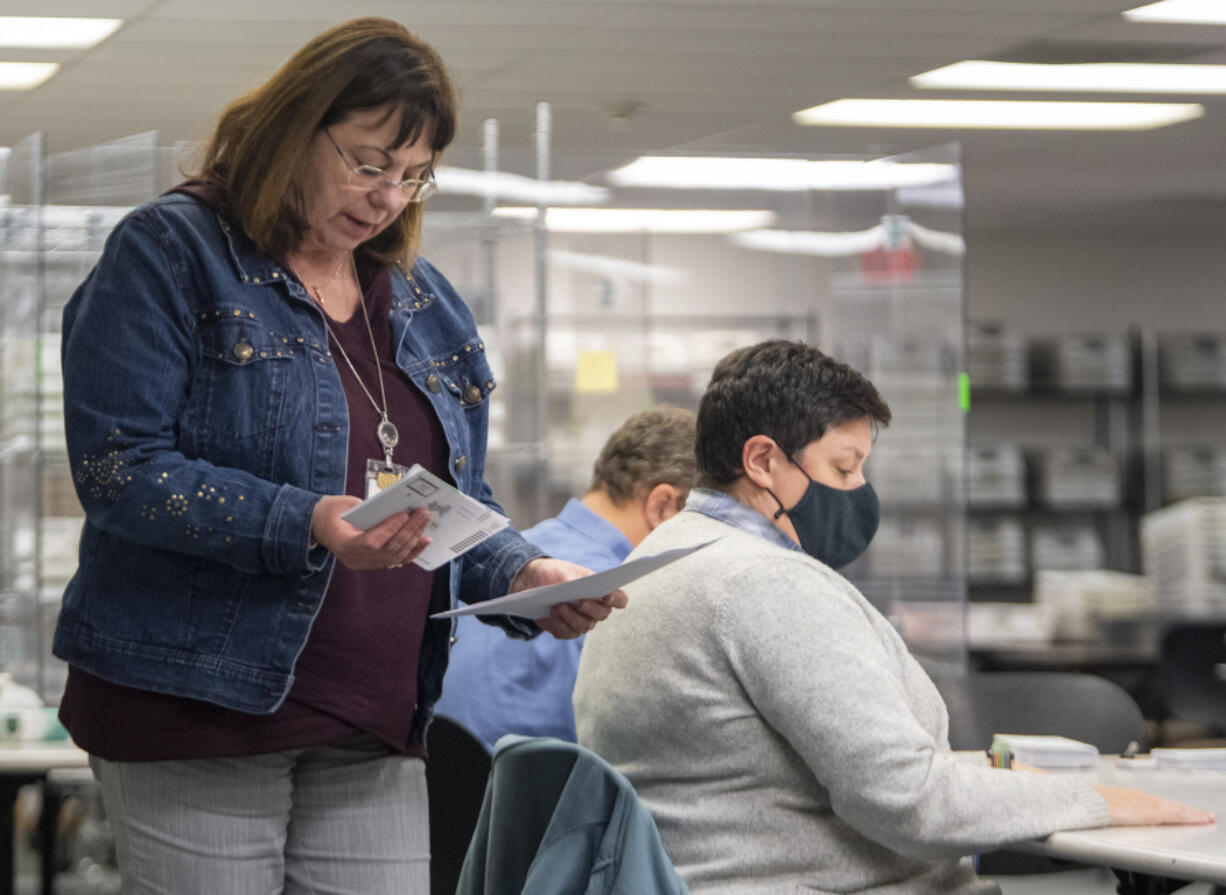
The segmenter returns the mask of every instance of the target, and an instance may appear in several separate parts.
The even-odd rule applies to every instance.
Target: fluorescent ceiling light
[[[793,231],[762,229],[731,234],[728,238],[734,244],[747,249],[787,254],[797,254],[824,257],[835,257],[855,255],[887,247],[901,236],[908,244],[913,242],[928,250],[957,256],[965,255],[965,242],[959,234],[934,230],[915,223],[903,216],[896,216],[894,226],[897,232],[890,234],[885,223],[860,231],[831,232],[827,231]]]
[[[1201,117],[1205,111],[1199,104],[1104,102],[1052,102],[1028,101],[845,99],[792,113],[795,124],[817,126],[904,127],[927,128],[1101,130],[1148,130]]]
[[[542,181],[521,175],[444,166],[436,171],[439,188],[447,193],[482,197],[489,196],[506,200],[554,205],[594,204],[607,201],[611,192],[606,188],[573,181]]]
[[[859,254],[879,248],[885,240],[880,225],[867,230],[846,232],[792,231],[761,229],[733,234],[728,237],[734,245],[753,250],[824,257],[835,257]]]
[[[775,212],[767,210],[702,210],[631,208],[548,208],[546,212],[546,228],[551,231],[565,232],[612,233],[639,232],[670,233],[726,233],[769,226],[775,221]],[[527,207],[499,207],[492,212],[495,216],[525,220],[534,220],[538,209]]]
[[[609,180],[620,186],[689,189],[828,190],[886,190],[909,186],[929,185],[957,179],[957,167],[949,164],[901,163],[888,160],[814,160],[783,158],[644,156],[607,174]]]
[[[115,32],[122,23],[123,19],[98,18],[36,17],[0,16],[0,46],[10,47],[61,48],[88,48],[94,46]]]
[[[1226,8],[1220,0],[1165,0],[1125,11],[1121,14],[1129,20],[1143,22],[1186,23],[1226,25]]]
[[[1082,64],[1032,64],[973,60],[961,62],[911,77],[909,82],[921,88],[1004,90],[1069,91],[1144,93],[1226,93],[1226,65],[1184,64],[1102,63]]]
[[[638,282],[672,285],[688,281],[692,276],[691,270],[644,263],[603,255],[551,249],[547,251],[548,260],[557,267],[593,274],[610,279],[621,279]]]
[[[34,62],[0,62],[0,90],[22,90],[35,88],[43,83],[58,71],[60,67],[58,63]]]
[[[931,208],[956,209],[964,207],[964,196],[960,181],[947,184],[928,187],[905,188],[898,190],[895,197],[900,204],[906,206],[923,206]]]

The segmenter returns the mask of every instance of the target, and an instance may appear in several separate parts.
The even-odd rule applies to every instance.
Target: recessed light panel
[[[517,174],[442,166],[435,172],[440,189],[448,194],[478,196],[495,196],[505,201],[530,202],[548,205],[575,205],[600,203],[608,200],[610,191],[605,188],[574,181],[543,181]]]
[[[794,113],[792,117],[796,124],[812,126],[1000,129],[1110,130],[1148,130],[1198,118],[1205,113],[1199,104],[950,100],[843,99]]]
[[[58,63],[34,62],[0,62],[0,90],[26,90],[39,86],[57,72],[60,67]]]
[[[603,233],[637,232],[672,233],[725,233],[770,226],[775,222],[775,212],[767,210],[733,210],[622,208],[548,208],[546,212],[546,226],[549,231]],[[527,220],[534,220],[538,209],[527,207],[498,207],[493,212],[494,216]]]
[[[0,47],[60,48],[88,48],[94,46],[115,32],[122,23],[123,19],[93,18],[0,16]]]
[[[1153,22],[1226,25],[1226,5],[1220,0],[1165,0],[1125,11],[1121,14],[1129,20],[1141,22]]]
[[[911,77],[909,82],[920,88],[1145,93],[1218,94],[1226,93],[1226,65],[1120,63],[1041,64],[973,60],[961,62]]]
[[[901,163],[888,160],[813,160],[790,158],[766,158],[711,156],[644,156],[608,174],[609,180],[618,186],[684,189],[752,189],[774,191],[819,190],[884,190],[946,182],[958,176],[955,165],[928,163]]]

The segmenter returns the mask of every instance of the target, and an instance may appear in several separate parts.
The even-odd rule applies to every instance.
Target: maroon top
[[[320,611],[295,668],[295,679],[285,703],[271,715],[251,715],[196,700],[125,687],[71,667],[59,715],[77,743],[88,752],[109,760],[164,760],[252,755],[332,742],[360,730],[376,735],[397,752],[424,757],[424,745],[409,736],[416,704],[418,660],[432,587],[448,588],[446,569],[435,575],[412,564],[393,570],[353,571],[337,562]],[[389,417],[401,434],[393,459],[404,466],[416,463],[447,479],[448,448],[442,428],[429,402],[395,365],[389,316],[392,294],[389,271],[375,264],[361,264],[361,280],[387,394]],[[337,339],[376,401],[381,401],[370,337],[360,308],[346,323],[330,320],[330,343],[348,403],[350,422],[346,493],[365,497],[365,461],[384,456],[375,431],[381,419],[337,348]]]

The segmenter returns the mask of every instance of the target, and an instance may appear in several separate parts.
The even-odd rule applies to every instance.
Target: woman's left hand
[[[540,628],[558,639],[574,639],[592,630],[598,622],[608,617],[615,608],[624,608],[628,603],[627,595],[619,589],[599,599],[585,599],[570,603],[561,603],[552,607],[548,616],[534,620]],[[562,560],[551,558],[537,558],[525,565],[509,587],[509,594],[531,588],[555,584],[590,575],[592,571],[582,566]]]

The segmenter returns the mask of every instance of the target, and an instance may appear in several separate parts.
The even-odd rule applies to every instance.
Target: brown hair
[[[770,340],[733,351],[718,362],[699,406],[696,449],[700,487],[724,489],[743,476],[743,446],[748,439],[759,434],[768,435],[791,458],[830,429],[865,417],[875,426],[888,426],[892,416],[889,406],[872,383],[855,369],[802,342]]]
[[[695,413],[667,404],[662,404],[634,415],[624,422],[608,439],[594,465],[591,491],[604,490],[615,504],[621,504],[634,498],[643,489],[649,490],[662,483],[673,485],[687,492],[692,488],[696,474],[696,461],[694,451],[696,420]]]
[[[397,146],[414,142],[424,133],[429,132],[435,163],[455,135],[457,106],[450,78],[439,54],[400,24],[384,18],[359,18],[324,31],[296,52],[266,83],[227,105],[207,146],[199,177],[220,186],[222,202],[246,233],[268,254],[281,258],[299,247],[308,228],[300,179],[312,138],[322,128],[342,120],[353,112],[386,107],[401,114]],[[420,243],[423,206],[410,202],[397,220],[364,245],[364,250],[383,263],[410,266]]]

